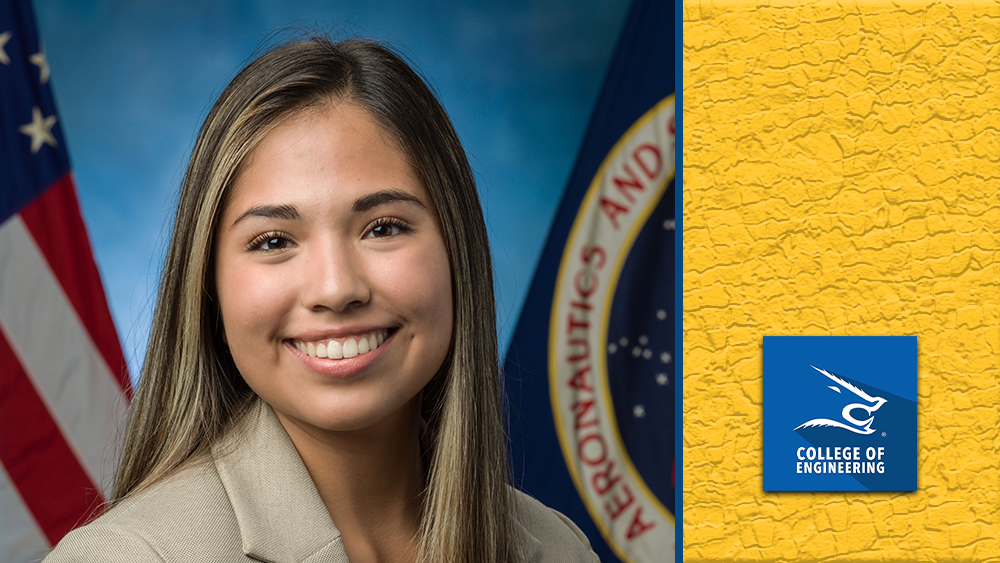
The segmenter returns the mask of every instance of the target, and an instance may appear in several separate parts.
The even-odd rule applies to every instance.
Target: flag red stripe
[[[107,303],[87,234],[79,209],[74,183],[71,174],[66,174],[46,192],[21,211],[22,219],[48,262],[50,267],[112,373],[117,375],[118,382],[127,397],[131,397],[131,387],[123,354]]]
[[[2,332],[0,332],[0,426],[0,459],[22,499],[51,545],[55,545],[65,534],[94,515],[104,502],[93,482],[89,478],[62,434]]]

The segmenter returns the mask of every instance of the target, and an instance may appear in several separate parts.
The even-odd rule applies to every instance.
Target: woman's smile
[[[380,357],[390,349],[395,329],[380,329],[350,336],[315,339],[290,339],[285,342],[290,354],[297,356],[306,368],[324,377],[340,378],[364,377],[369,373],[380,371]]]
[[[272,130],[261,141],[234,182],[224,207],[216,241],[216,286],[225,338],[237,367],[251,388],[274,408],[279,417],[327,431],[364,429],[399,412],[415,413],[421,390],[440,369],[450,348],[453,318],[449,260],[431,198],[402,153],[365,111],[347,103],[303,111]]]
[[[336,338],[324,338],[316,340],[303,340],[297,339],[290,341],[298,350],[313,358],[328,358],[333,360],[348,359],[374,351],[383,343],[389,333],[389,329],[379,329],[358,335]]]

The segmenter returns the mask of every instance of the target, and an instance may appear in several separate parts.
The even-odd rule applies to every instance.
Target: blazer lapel
[[[211,450],[215,464],[234,510],[240,528],[243,550],[246,556],[271,563],[325,562],[348,563],[339,532],[334,525],[296,449],[270,407],[259,399],[240,424]]]

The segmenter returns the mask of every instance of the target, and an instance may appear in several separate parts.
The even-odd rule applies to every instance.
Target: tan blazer
[[[212,448],[211,455],[182,469],[179,473],[124,502],[91,523],[68,534],[43,562],[47,563],[79,561],[122,562],[235,562],[264,561],[272,563],[310,562],[349,563],[338,532],[292,442],[269,406],[260,401],[247,418],[246,429],[239,438],[226,440]],[[518,491],[517,541],[531,563],[556,563],[599,562],[583,533],[564,516]]]

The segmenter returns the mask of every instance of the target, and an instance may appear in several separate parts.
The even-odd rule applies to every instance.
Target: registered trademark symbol
[[[882,432],[881,435],[882,437],[886,437],[887,436],[886,432]]]

